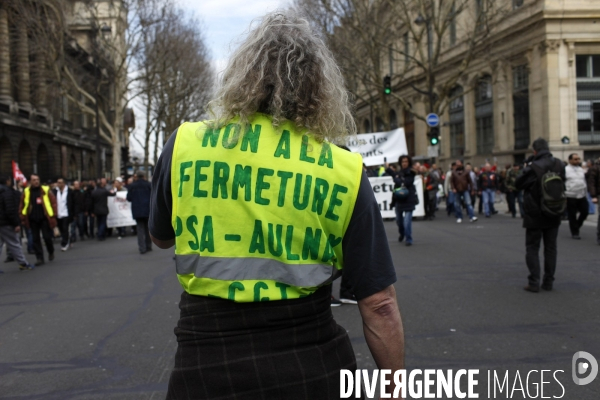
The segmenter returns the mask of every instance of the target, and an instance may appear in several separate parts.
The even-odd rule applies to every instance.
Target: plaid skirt
[[[167,400],[210,399],[262,399],[266,400],[317,399],[340,399],[340,369],[356,370],[356,361],[351,344],[345,330],[334,321],[330,308],[331,284],[320,289],[312,295],[301,299],[251,303],[236,303],[226,300],[190,295],[184,292],[180,301],[181,316],[175,331],[178,342],[175,365],[170,378]]]

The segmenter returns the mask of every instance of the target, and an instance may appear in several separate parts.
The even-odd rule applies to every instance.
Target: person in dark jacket
[[[101,178],[100,182],[91,194],[93,215],[96,217],[97,227],[98,231],[97,236],[99,241],[105,241],[106,229],[107,215],[109,214],[108,203],[108,197],[116,196],[116,192],[107,190],[106,187],[107,182],[105,178]]]
[[[529,283],[524,289],[530,292],[539,292],[540,284],[542,289],[550,291],[553,287],[557,256],[557,238],[562,216],[550,215],[543,213],[541,208],[542,194],[541,176],[545,173],[551,171],[558,173],[565,182],[565,170],[563,162],[554,158],[549,150],[548,143],[542,138],[537,138],[532,145],[534,154],[521,174],[516,181],[516,190],[524,190],[524,206],[525,212],[523,225],[526,230],[526,261],[530,274],[528,278]],[[544,243],[544,274],[543,279],[540,283],[540,269],[539,250],[542,239]]]
[[[457,223],[462,223],[463,214],[462,213],[461,198],[463,199],[471,222],[477,221],[477,217],[474,216],[474,212],[471,203],[471,196],[474,196],[475,192],[475,185],[472,179],[469,171],[465,169],[461,160],[456,160],[456,168],[452,174],[450,181],[452,190],[454,194],[455,204],[455,210],[457,221]]]
[[[137,230],[138,246],[140,254],[143,254],[153,249],[148,227],[148,221],[150,213],[150,207],[151,185],[145,178],[145,175],[143,171],[138,171],[136,174],[136,180],[128,187],[127,200],[132,203],[132,215],[137,224]]]
[[[20,232],[19,204],[16,199],[16,191],[12,187],[12,179],[9,177],[0,177],[0,253],[4,243],[6,243],[7,253],[10,253],[10,257],[17,261],[21,270],[31,270],[35,268],[28,262],[23,253],[21,245],[17,236]]]
[[[73,220],[71,226],[70,234],[70,238],[71,242],[76,242],[77,238],[77,231],[79,232],[79,236],[80,240],[85,240],[84,236],[85,234],[85,191],[81,187],[80,181],[74,181],[72,190],[73,204]]]
[[[90,179],[88,184],[85,189],[84,196],[84,210],[86,218],[86,235],[90,238],[94,237],[95,224],[95,220],[93,216],[93,205],[92,194],[96,187],[96,182],[92,179]]]
[[[590,194],[592,203],[598,205],[598,198],[600,195],[600,158],[595,163],[595,164],[590,167],[586,175],[587,186],[589,194]],[[597,233],[597,244],[600,245],[600,217],[598,218]]]
[[[417,196],[414,181],[417,171],[411,169],[412,161],[408,155],[403,155],[398,158],[399,170],[395,170],[386,163],[386,173],[392,177],[394,182],[394,189],[404,186],[408,190],[409,194],[405,199],[399,200],[392,194],[391,207],[395,208],[396,220],[399,230],[399,241],[402,242],[406,237],[406,246],[411,246],[413,242],[412,233],[412,215],[417,203]]]
[[[52,190],[57,202],[57,221],[61,236],[61,251],[66,251],[70,246],[70,238],[69,229],[70,225],[73,220],[73,193],[65,183],[64,178],[57,178],[57,187]]]
[[[490,218],[493,210],[493,205],[495,201],[495,195],[497,190],[499,189],[498,178],[497,174],[493,171],[490,163],[486,163],[484,167],[484,171],[479,175],[477,188],[482,197],[484,213],[486,218]]]

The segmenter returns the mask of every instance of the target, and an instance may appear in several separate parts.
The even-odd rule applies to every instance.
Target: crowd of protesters
[[[131,202],[132,216],[136,224],[130,227],[115,227],[118,240],[127,235],[128,228],[138,236],[138,250],[142,255],[152,250],[148,227],[151,185],[146,179],[144,172],[140,171],[130,178],[118,177],[110,183],[106,178],[68,182],[62,177],[43,184],[37,174],[31,175],[28,181],[15,181],[9,176],[0,177],[0,254],[4,246],[7,252],[6,263],[15,261],[21,270],[31,270],[55,259],[55,242],[60,241],[60,250],[65,253],[78,241],[94,239],[102,241],[113,234],[113,229],[107,227],[107,218],[109,213],[108,198],[116,196],[117,192],[126,191],[126,201]],[[35,255],[35,263],[29,262],[23,251],[22,242],[24,238],[27,244],[26,250],[29,255]]]
[[[456,217],[456,223],[462,223],[465,213],[471,222],[477,221],[479,216],[490,218],[499,213],[494,206],[498,202],[505,202],[509,210],[505,212],[515,218],[525,218],[523,190],[517,190],[516,181],[522,173],[526,163],[507,164],[502,168],[488,162],[479,166],[473,166],[460,160],[453,161],[448,170],[444,171],[435,164],[413,162],[410,157],[405,155],[400,157],[398,163],[375,167],[363,167],[368,177],[392,176],[396,188],[404,186],[408,189],[409,195],[404,201],[398,201],[393,195],[391,201],[396,213],[396,219],[399,229],[399,241],[406,241],[407,246],[412,245],[412,215],[419,201],[414,184],[414,179],[419,175],[422,180],[425,220],[433,220],[441,202],[445,202],[447,215]],[[562,219],[569,222],[569,228],[573,239],[580,239],[580,229],[589,214],[594,213],[600,192],[600,159],[583,162],[579,154],[573,153],[564,161],[566,174],[565,185],[565,194],[567,198],[567,206]],[[597,242],[600,246],[600,222],[597,229]]]

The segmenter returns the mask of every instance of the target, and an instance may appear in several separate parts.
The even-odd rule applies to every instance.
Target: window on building
[[[513,9],[516,9],[522,6],[524,2],[524,0],[513,0]]]
[[[600,144],[600,55],[576,55],[576,62],[577,90],[577,109],[578,131],[578,137],[580,145],[596,145]]]
[[[364,133],[370,133],[372,132],[371,127],[370,119],[366,118],[363,123],[363,127]]]
[[[479,79],[475,94],[475,109],[476,125],[477,147],[478,154],[488,154],[492,152],[494,145],[493,107],[492,90],[492,81],[491,76],[487,75]]]
[[[513,108],[514,124],[515,146],[516,150],[529,148],[530,140],[530,127],[529,104],[529,88],[528,75],[529,73],[527,65],[522,65],[513,68]]]
[[[376,124],[377,132],[383,132],[388,130],[385,128],[385,124],[382,118],[378,117],[376,119]]]
[[[449,124],[450,132],[450,149],[451,157],[456,158],[464,156],[465,146],[464,121],[464,103],[463,88],[457,85],[450,93],[449,97],[450,101],[449,110],[450,126]]]
[[[390,129],[397,129],[398,127],[398,123],[396,111],[394,109],[390,109],[389,115],[390,123]]]

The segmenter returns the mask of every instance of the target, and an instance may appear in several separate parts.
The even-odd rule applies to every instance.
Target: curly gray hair
[[[349,96],[340,70],[332,54],[323,41],[312,30],[308,21],[291,10],[274,12],[265,16],[257,27],[251,30],[246,39],[234,53],[225,69],[221,85],[212,101],[208,104],[208,111],[217,126],[223,126],[235,117],[239,117],[242,124],[248,123],[252,115],[258,112],[272,116],[274,126],[278,127],[286,120],[292,121],[296,126],[309,132],[319,141],[326,140],[336,143],[344,142],[346,137],[356,134],[356,126],[350,110]]]

